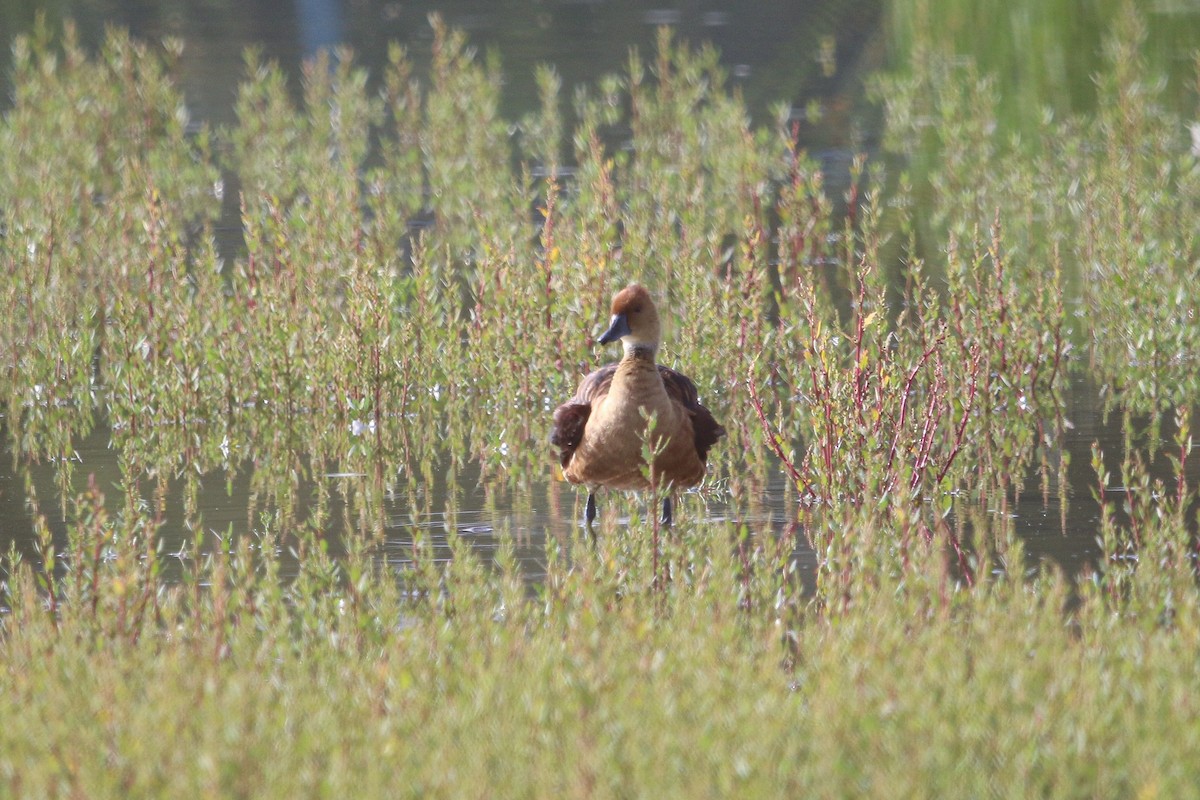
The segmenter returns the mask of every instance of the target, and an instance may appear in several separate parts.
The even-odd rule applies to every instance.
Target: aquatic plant
[[[403,50],[394,48],[376,94],[348,51],[309,64],[295,93],[279,68],[248,54],[235,124],[216,132],[189,125],[171,70],[177,44],[154,50],[115,31],[97,55],[42,32],[14,43],[14,105],[0,124],[1,303],[20,311],[0,320],[4,427],[30,532],[5,540],[0,680],[0,728],[0,779],[12,795],[317,794],[744,795],[829,793],[1184,794],[1193,787],[1197,611],[1189,373],[1187,291],[1195,258],[1195,161],[1171,138],[1180,118],[1159,113],[1139,56],[1136,15],[1115,24],[1103,92],[1115,101],[1092,116],[1045,119],[1044,146],[1031,152],[997,132],[997,84],[974,67],[917,47],[911,73],[880,79],[888,151],[905,160],[856,159],[845,196],[835,197],[786,122],[756,130],[713,53],[661,35],[656,52],[570,97],[577,123],[568,127],[556,75],[540,70],[541,109],[513,127],[499,117],[500,65],[477,60],[465,37],[436,21],[428,88]],[[556,477],[546,436],[550,410],[604,354],[592,339],[614,289],[634,278],[651,284],[673,311],[663,362],[686,369],[730,435],[710,457],[711,483],[685,501],[671,533],[659,531],[643,498],[613,497],[594,545],[577,528],[582,503]],[[1094,453],[1099,559],[1075,576],[1029,558],[1007,510],[1026,492],[1068,499],[1068,379],[1102,385],[1126,427],[1119,453]],[[120,469],[100,474],[75,453],[81,440],[110,434]],[[224,200],[238,209],[240,242],[219,242],[213,224]],[[478,535],[464,517],[482,505],[491,536]],[[516,524],[532,508],[544,509],[544,532]],[[248,499],[225,506],[200,501],[212,491]]]

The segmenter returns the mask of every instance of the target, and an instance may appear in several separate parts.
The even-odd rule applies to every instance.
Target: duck
[[[708,452],[726,432],[700,400],[695,383],[687,376],[655,361],[661,338],[661,324],[656,306],[646,288],[635,282],[618,291],[612,300],[610,325],[597,341],[603,346],[620,340],[624,350],[620,361],[603,366],[585,375],[573,397],[554,411],[550,442],[557,447],[563,474],[568,482],[588,488],[585,517],[589,529],[597,517],[596,494],[599,489],[638,490],[662,486],[669,489],[663,501],[662,522],[669,526],[673,518],[672,497],[675,490],[699,485],[706,475]],[[644,444],[649,444],[654,463],[649,468],[643,456]]]

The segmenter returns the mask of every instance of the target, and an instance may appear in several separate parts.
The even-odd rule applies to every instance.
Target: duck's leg
[[[591,528],[596,518],[597,514],[596,502],[594,493],[589,491],[586,503],[585,512],[585,521],[587,526]]]
[[[663,525],[667,527],[671,527],[673,522],[673,508],[672,497],[669,493],[663,500],[662,512],[662,516],[661,520]]]

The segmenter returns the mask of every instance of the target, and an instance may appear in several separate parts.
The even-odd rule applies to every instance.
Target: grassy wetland
[[[1181,91],[1143,57],[1147,20],[1125,7],[1108,21],[1090,108],[1033,118],[1034,134],[997,124],[1008,100],[986,68],[917,39],[903,68],[871,79],[871,95],[883,114],[883,153],[853,161],[848,188],[831,191],[787,114],[755,126],[712,51],[661,34],[656,50],[632,53],[624,72],[577,88],[540,69],[541,108],[517,121],[501,116],[502,65],[474,53],[463,34],[435,21],[430,63],[417,64],[398,46],[382,75],[368,75],[347,51],[309,64],[297,92],[279,67],[247,53],[233,126],[192,129],[173,72],[182,42],[151,46],[114,30],[94,53],[65,33],[38,32],[12,42],[12,102],[0,122],[1,422],[14,498],[30,529],[4,538],[0,659],[0,792],[12,796],[1131,796],[1193,797],[1200,782],[1200,618],[1191,404],[1199,392],[1200,164],[1187,130],[1197,120],[1200,56]],[[652,287],[667,325],[662,362],[687,372],[729,435],[710,454],[710,479],[678,504],[674,529],[659,529],[649,496],[604,495],[595,543],[581,530],[582,495],[561,481],[547,438],[551,413],[587,370],[614,357],[594,344],[613,292],[633,279]],[[1073,571],[1029,553],[1011,510],[1031,497],[1063,517],[1088,508],[1094,554]],[[1081,390],[1119,433],[1094,446],[1072,439]],[[217,247],[221,208],[237,208],[241,238],[232,254]],[[86,442],[116,452],[119,469],[98,475],[80,453]],[[216,519],[201,498],[217,492],[248,499]]]

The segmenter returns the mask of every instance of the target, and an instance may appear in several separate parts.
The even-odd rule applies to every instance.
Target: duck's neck
[[[645,360],[652,364],[655,363],[657,345],[641,342],[633,342],[628,340],[623,341],[624,353],[624,360]]]

